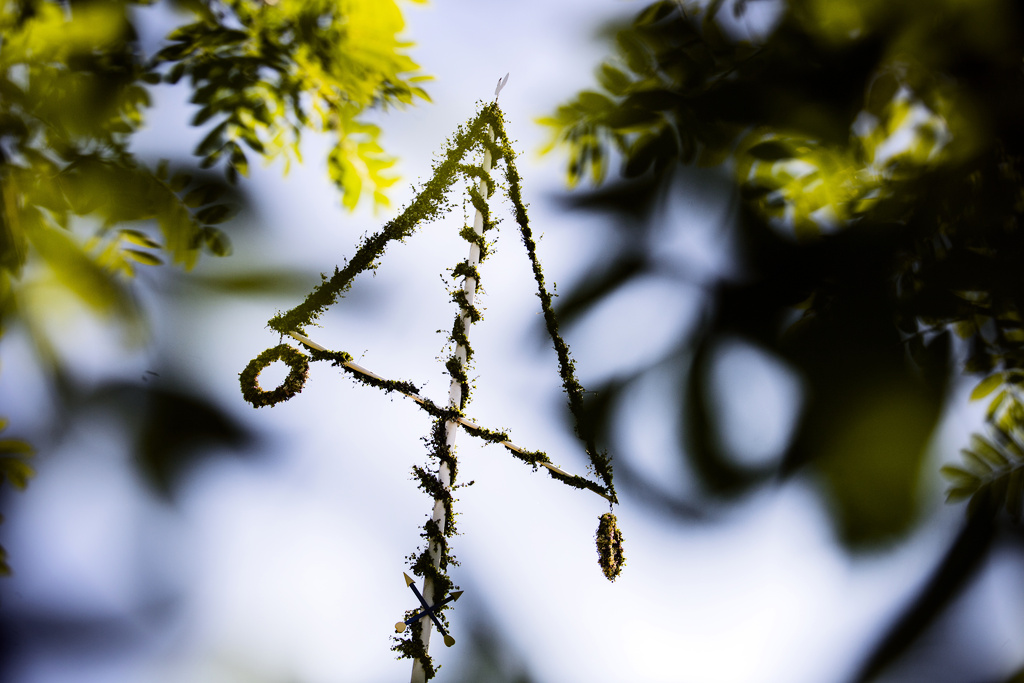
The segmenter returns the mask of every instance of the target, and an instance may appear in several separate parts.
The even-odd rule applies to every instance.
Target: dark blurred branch
[[[899,617],[890,627],[852,679],[852,683],[866,683],[872,680],[904,654],[915,641],[924,633],[963,590],[987,558],[992,546],[996,528],[992,518],[986,515],[975,515],[968,518],[967,522],[958,534],[928,581]]]
[[[1022,668],[1010,676],[1004,683],[1024,683],[1024,666]]]

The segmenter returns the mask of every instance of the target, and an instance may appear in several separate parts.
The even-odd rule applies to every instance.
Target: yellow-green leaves
[[[895,63],[885,66],[871,82],[864,97],[864,105],[852,127],[848,144],[829,143],[803,135],[763,127],[750,132],[739,144],[735,153],[737,179],[744,197],[753,203],[774,226],[804,239],[843,228],[868,215],[881,203],[898,197],[906,185],[939,168],[957,163],[976,151],[977,138],[968,108],[948,84],[931,79],[905,64]]]
[[[867,88],[862,109],[854,126],[851,143],[863,162],[874,167],[879,173],[896,180],[912,178],[931,168],[962,161],[978,150],[978,126],[970,99],[966,92],[955,87],[952,81],[936,76],[910,61],[895,60],[881,67]]]
[[[65,62],[72,56],[106,50],[125,38],[126,20],[123,8],[113,3],[108,4],[92,3],[76,7],[74,12],[69,12],[61,3],[49,2],[33,3],[33,14],[22,22],[15,22],[11,16],[3,16],[4,42],[0,55],[0,70],[21,63]],[[4,7],[3,14],[8,15],[14,8]]]
[[[119,136],[133,132],[142,122],[141,110],[150,104],[147,90],[134,82],[142,77],[144,69],[137,57],[132,58],[132,31],[124,6],[116,3],[89,3],[70,12],[62,3],[41,1],[32,3],[32,15],[18,18],[18,4],[10,3],[0,9],[0,27],[3,49],[0,53],[0,118],[10,138],[6,143],[15,163],[39,161],[37,157],[48,149],[67,161],[85,140],[101,141],[116,148],[122,141]]]
[[[100,266],[66,230],[48,225],[39,218],[28,233],[32,245],[58,281],[96,312],[105,315],[117,313],[128,315],[132,307],[129,297],[121,284],[117,282],[111,273]]]
[[[735,172],[744,197],[755,205],[777,226],[791,226],[797,238],[812,237],[840,226],[851,217],[850,208],[853,200],[867,195],[873,188],[870,177],[845,150],[822,145],[816,141],[757,131],[740,143]]]
[[[573,103],[559,107],[555,117],[540,118],[537,122],[553,129],[550,143],[541,152],[549,152],[557,145],[567,145],[570,158],[567,174],[567,181],[570,187],[575,186],[587,175],[596,184],[603,182],[606,172],[605,159],[607,155],[604,149],[613,145],[620,148],[627,143],[626,132],[608,132],[607,119],[614,109],[614,104],[607,98],[597,93],[585,91]]]
[[[163,260],[155,252],[161,250],[161,245],[140,231],[129,229],[123,229],[115,231],[109,231],[104,235],[93,238],[87,247],[94,251],[97,263],[103,268],[126,277],[134,277],[134,263],[152,266],[163,265]]]
[[[1003,383],[1004,379],[1003,373],[994,373],[984,379],[975,386],[970,395],[970,401],[978,400],[990,394]]]
[[[1004,508],[1011,517],[1019,519],[1022,514],[1022,502],[1024,498],[1024,441],[1019,424],[1008,430],[993,428],[991,439],[972,434],[970,447],[962,450],[963,466],[946,465],[941,468],[942,473],[951,482],[947,493],[947,502],[954,502],[970,499],[969,510],[972,514],[993,514]]]
[[[1014,428],[1024,425],[1024,404],[1021,399],[1020,392],[1020,386],[1024,379],[1024,370],[1013,369],[994,373],[984,379],[975,386],[970,395],[971,400],[979,400],[995,393],[990,400],[986,412],[986,421],[999,431],[1010,433]]]
[[[328,155],[328,172],[332,180],[342,190],[342,203],[345,208],[351,210],[355,208],[363,193],[364,187],[371,189],[375,206],[386,206],[390,203],[384,191],[398,181],[398,176],[389,172],[395,163],[395,159],[387,155],[379,143],[380,129],[375,125],[362,123],[353,117],[343,117],[339,129],[346,132],[339,136],[338,142]]]
[[[34,470],[26,461],[34,454],[34,450],[26,441],[5,438],[0,440],[0,484],[6,481],[20,490],[26,488],[29,479],[34,475]],[[0,418],[0,432],[5,430],[8,423],[7,419]]]
[[[27,487],[28,481],[35,474],[34,470],[26,461],[34,455],[34,450],[26,441],[5,438],[0,440],[0,485],[6,482],[18,489],[23,490]],[[7,555],[5,549],[0,545],[0,576],[8,576],[12,573],[10,567],[7,563]],[[6,429],[8,422],[5,418],[0,418],[0,433]],[[0,524],[4,519],[0,517]]]
[[[23,15],[16,3],[0,7],[0,130],[4,143],[0,158],[0,266],[4,271],[3,313],[17,313],[34,321],[28,325],[42,349],[43,319],[51,318],[63,299],[52,295],[58,291],[70,293],[92,313],[127,321],[136,319],[136,310],[122,278],[133,275],[137,266],[156,266],[170,260],[191,268],[205,243],[212,252],[224,252],[223,239],[206,238],[211,224],[220,222],[227,214],[214,198],[186,205],[179,193],[189,189],[187,180],[168,178],[165,164],[154,171],[134,159],[127,147],[131,135],[143,124],[143,113],[150,104],[149,86],[160,79],[150,72],[135,44],[127,5],[119,3],[86,4],[71,11],[61,3],[42,1],[32,3],[32,13]]]
[[[603,91],[582,90],[573,100],[559,107],[554,115],[537,121],[551,129],[551,140],[544,152],[559,146],[565,147],[569,157],[567,179],[570,187],[588,177],[597,185],[606,177],[608,159],[621,154],[624,175],[631,179],[653,170],[658,174],[677,164],[699,160],[713,165],[721,161],[723,151],[729,148],[738,128],[715,121],[698,121],[703,107],[696,102],[717,88],[754,51],[749,44],[727,41],[713,20],[715,2],[705,11],[705,21],[696,26],[678,3],[664,1],[653,3],[615,35],[616,54],[597,69],[597,79]]]
[[[548,150],[560,145],[568,151],[567,181],[571,187],[588,177],[597,185],[605,179],[608,158],[620,155],[625,179],[652,173],[661,179],[677,164],[719,165],[732,160],[741,193],[776,230],[804,239],[843,229],[883,206],[887,212],[909,195],[906,187],[925,176],[963,163],[979,150],[981,127],[968,91],[924,66],[924,59],[900,51],[868,57],[850,54],[853,60],[864,58],[871,67],[859,73],[836,73],[837,80],[853,76],[852,89],[863,90],[863,101],[835,97],[844,86],[800,81],[817,68],[847,69],[826,47],[818,61],[838,60],[827,67],[788,62],[796,45],[811,49],[797,27],[813,27],[815,41],[844,43],[880,26],[896,11],[891,2],[811,2],[787,3],[791,15],[784,24],[790,35],[771,39],[777,44],[758,46],[724,34],[716,14],[723,4],[715,1],[690,16],[675,2],[653,2],[615,36],[616,54],[596,70],[600,91],[584,90],[539,123],[553,130]],[[948,11],[954,0],[940,3]]]
[[[379,145],[380,130],[363,119],[369,109],[413,103],[417,99],[430,99],[419,84],[427,79],[406,52],[411,44],[398,38],[405,24],[395,0],[288,0],[256,6],[237,0],[226,4],[242,28],[237,28],[234,21],[206,16],[169,34],[172,43],[158,53],[157,63],[172,65],[165,76],[170,83],[187,76],[195,89],[192,100],[199,108],[192,122],[196,126],[215,123],[195,150],[205,168],[224,163],[229,181],[248,174],[250,151],[269,160],[282,156],[286,165],[298,156],[303,129],[329,132],[338,140],[328,159],[330,176],[343,195],[343,205],[351,210],[368,193],[376,205],[387,204],[386,190],[396,179],[386,171],[395,163]]]

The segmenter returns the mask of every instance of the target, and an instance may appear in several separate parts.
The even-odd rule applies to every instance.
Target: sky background
[[[173,507],[155,500],[140,486],[126,437],[99,421],[81,421],[57,452],[39,454],[39,476],[12,503],[1,534],[18,573],[1,587],[0,611],[53,615],[126,629],[121,647],[22,652],[16,683],[92,683],[208,681],[386,682],[406,680],[411,664],[389,652],[394,623],[416,602],[401,578],[432,503],[409,478],[412,465],[424,463],[429,418],[409,401],[364,387],[324,364],[313,364],[305,390],[289,402],[256,411],[241,399],[236,376],[253,356],[279,342],[265,321],[303,298],[204,298],[182,278],[153,277],[147,297],[164,311],[152,321],[153,347],[125,357],[116,341],[82,320],[68,326],[63,349],[87,377],[119,376],[198,385],[263,437],[253,458],[217,457],[192,472]],[[606,582],[595,559],[594,534],[606,501],[533,472],[499,447],[483,447],[463,433],[458,438],[461,488],[453,580],[466,591],[449,618],[456,647],[431,643],[441,681],[461,679],[475,635],[493,632],[502,646],[502,665],[548,682],[809,683],[839,681],[855,666],[957,529],[961,508],[942,510],[900,550],[851,558],[837,545],[817,494],[798,480],[751,497],[707,524],[685,526],[656,514],[626,492],[616,509],[628,563],[616,584]],[[405,206],[455,128],[491,99],[496,79],[512,72],[501,97],[539,247],[549,281],[567,291],[616,246],[611,226],[598,216],[564,211],[563,157],[538,155],[547,134],[534,120],[593,81],[593,70],[609,49],[597,34],[611,20],[629,17],[643,5],[623,0],[438,1],[428,6],[404,4],[414,58],[437,79],[427,86],[434,103],[381,116],[385,147],[402,160],[393,206]],[[465,257],[460,210],[390,250],[376,274],[365,274],[309,335],[383,376],[411,380],[437,402],[448,393],[441,357],[454,312],[439,274]],[[505,428],[525,448],[544,450],[567,471],[585,474],[586,457],[566,424],[554,355],[545,343],[527,259],[507,213],[494,256],[482,265],[485,319],[469,332],[477,357],[471,417],[485,426]],[[211,275],[253,265],[301,270],[312,287],[353,251],[360,236],[376,231],[394,212],[345,214],[325,172],[326,143],[310,138],[304,164],[282,179],[280,165],[256,170],[248,186],[255,205],[233,232],[234,257],[206,260],[196,272]],[[651,278],[610,299],[567,333],[585,387],[650,362],[701,315],[700,293],[677,282]],[[770,457],[782,444],[799,400],[799,382],[776,363],[738,345],[723,359],[721,377],[734,442],[751,459]],[[697,188],[672,198],[662,242],[665,259],[709,274],[728,269],[728,209]],[[655,376],[639,386],[618,435],[641,471],[672,489],[684,486],[672,411],[658,399],[664,389]],[[998,560],[979,580],[956,617],[967,623],[978,609],[994,634],[1024,633],[1020,557]],[[191,114],[182,90],[161,89],[138,150],[141,155],[182,157],[201,136],[185,125]],[[13,334],[4,340],[4,415],[39,425],[50,419],[23,341]],[[1024,659],[1024,640],[993,639],[982,626],[965,640],[999,672]],[[935,461],[951,460],[978,416],[958,409],[944,422]],[[751,3],[751,22],[770,24],[772,3]],[[929,505],[942,507],[937,476]],[[735,377],[756,377],[742,392]],[[261,384],[276,384],[270,369]]]

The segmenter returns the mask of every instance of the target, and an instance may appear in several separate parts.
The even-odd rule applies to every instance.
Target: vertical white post
[[[458,379],[453,376],[450,386],[449,397],[449,407],[458,409],[461,405],[462,387]],[[467,275],[464,279],[463,287],[469,307],[474,305],[477,282],[475,277]],[[445,422],[446,445],[450,448],[454,448],[459,423],[453,419]],[[432,519],[443,531],[445,522],[445,507],[442,500],[436,500],[433,510]],[[421,641],[424,651],[429,651],[429,641],[433,624],[429,618],[422,619]],[[425,672],[419,660],[414,658],[412,672],[411,683],[426,683]],[[447,492],[451,486],[451,473],[447,463],[441,462],[439,469],[439,479]],[[424,579],[423,596],[428,605],[434,605],[435,599],[433,582],[429,577]],[[469,263],[474,269],[478,266],[481,254],[479,244],[472,243],[469,250]],[[483,234],[483,215],[477,209],[474,219],[474,230],[478,236]],[[468,310],[463,310],[461,314],[463,327],[467,339],[472,321]],[[467,348],[462,344],[457,344],[456,353],[464,368],[467,363]],[[440,560],[440,548],[432,543],[429,549],[434,566],[438,568]],[[491,171],[493,162],[490,151],[486,149],[482,166],[485,171]],[[489,190],[487,183],[482,178],[477,186],[481,196],[486,198]],[[488,137],[493,141],[495,132],[488,126]]]

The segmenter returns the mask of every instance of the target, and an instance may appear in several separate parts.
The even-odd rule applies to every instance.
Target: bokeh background
[[[236,376],[254,355],[278,342],[265,320],[294,304],[397,210],[346,212],[322,165],[328,142],[311,135],[304,141],[304,165],[256,168],[238,191],[247,208],[229,225],[235,253],[227,259],[206,259],[190,274],[165,269],[142,272],[134,288],[149,314],[150,342],[128,348],[102,324],[69,310],[58,322],[57,346],[74,370],[79,400],[73,412],[16,327],[3,337],[0,409],[36,449],[36,475],[25,492],[4,492],[1,535],[15,573],[0,584],[4,679],[13,683],[216,682],[377,682],[404,680],[411,666],[389,651],[393,625],[414,602],[401,577],[432,503],[411,481],[411,466],[425,462],[428,418],[411,403],[356,384],[334,369],[314,363],[304,392],[277,407],[255,410],[242,400]],[[654,251],[659,267],[570,312],[565,330],[584,386],[616,401],[603,432],[617,469],[627,567],[614,585],[605,580],[595,559],[594,532],[606,501],[533,472],[501,450],[459,435],[460,479],[476,483],[458,492],[454,580],[466,592],[450,616],[456,647],[433,646],[442,681],[809,683],[851,680],[928,578],[963,524],[963,506],[945,506],[938,466],[951,461],[983,419],[984,408],[967,400],[976,379],[953,379],[921,471],[918,522],[894,540],[851,549],[813,477],[790,476],[726,500],[705,497],[681,454],[678,349],[708,315],[711,284],[738,275],[736,196],[727,176],[712,169],[680,170],[647,233],[629,229],[636,217],[590,200],[590,188],[566,189],[564,155],[539,155],[552,133],[535,122],[594,81],[594,68],[610,53],[609,27],[629,20],[643,5],[623,0],[440,1],[403,7],[413,56],[435,80],[426,85],[433,102],[376,115],[404,179],[392,192],[393,207],[405,205],[456,127],[472,117],[506,71],[511,77],[501,97],[548,279],[565,295],[583,291],[619,257],[641,248]],[[390,250],[376,273],[364,275],[309,336],[386,377],[410,379],[439,401],[448,389],[440,358],[453,311],[442,275],[463,257],[460,210]],[[570,473],[585,473],[586,456],[570,431],[552,350],[545,341],[524,249],[510,229],[482,269],[485,317],[470,333],[477,356],[471,417],[486,426],[507,428],[520,445],[545,451]],[[1024,549],[1004,541],[882,681],[1003,681],[1024,662]],[[782,359],[740,338],[726,338],[708,364],[724,440],[744,467],[770,467],[781,457],[810,398],[805,379]],[[163,85],[132,148],[141,158],[185,158],[203,135],[187,123],[194,109],[184,87]],[[782,17],[783,4],[764,0],[722,20],[738,35],[769,36]],[[171,11],[160,5],[141,10],[144,44],[158,45]],[[273,273],[274,287],[244,288],[237,281],[250,272]],[[140,449],[190,461],[187,467],[140,459]],[[262,377],[266,387],[285,374],[272,366]],[[174,404],[163,424],[160,401]]]

